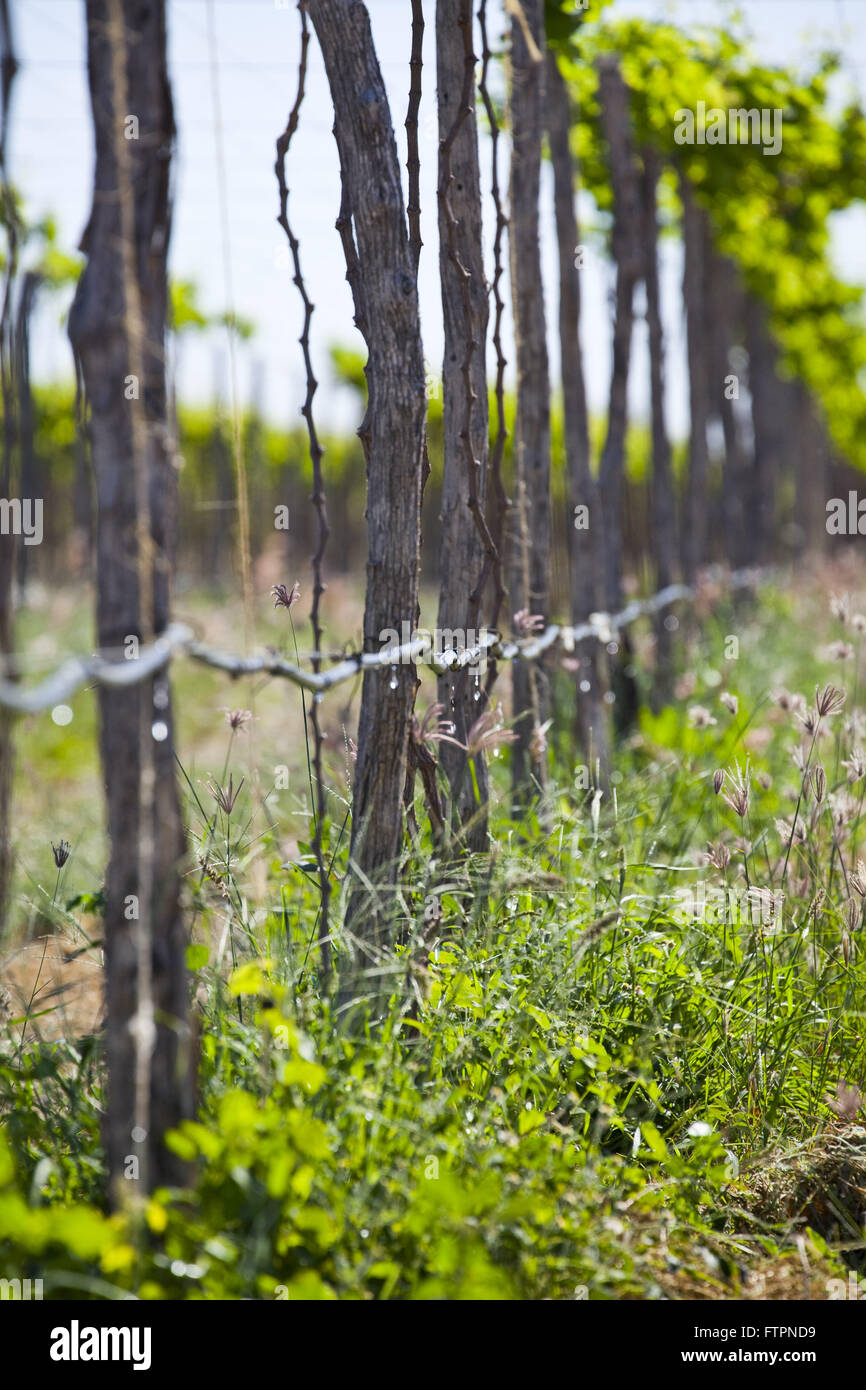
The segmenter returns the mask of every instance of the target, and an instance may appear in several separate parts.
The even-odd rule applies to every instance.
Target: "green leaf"
[[[523,1109],[519,1114],[518,1119],[518,1133],[522,1136],[526,1135],[538,1128],[545,1123],[546,1118],[544,1114],[534,1109],[527,1110]]]

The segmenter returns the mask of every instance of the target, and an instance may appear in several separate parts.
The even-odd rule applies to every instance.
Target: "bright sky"
[[[197,280],[204,309],[218,312],[228,306],[217,152],[221,144],[228,189],[227,226],[233,308],[256,323],[256,336],[239,357],[240,397],[247,400],[254,389],[274,423],[294,422],[303,392],[297,337],[301,327],[300,305],[287,266],[284,237],[276,223],[275,143],[295,96],[299,16],[286,0],[168,0],[170,63],[179,136],[171,265],[173,277]],[[12,0],[21,72],[17,80],[11,127],[11,170],[33,216],[56,215],[64,247],[77,245],[89,209],[93,154],[86,68],[83,0]],[[340,182],[322,61],[313,40],[305,106],[289,160],[290,214],[300,240],[303,269],[316,309],[311,336],[322,388],[316,401],[321,424],[356,424],[354,404],[329,381],[325,352],[330,342],[358,343],[335,223]],[[763,59],[805,65],[822,47],[843,45],[849,77],[866,93],[866,0],[746,0],[743,10]],[[420,287],[426,358],[437,375],[443,346],[437,275],[434,2],[427,0],[421,132],[423,239]],[[409,0],[367,0],[404,165],[410,22]],[[582,330],[591,409],[605,410],[610,350],[610,269],[590,255],[582,274],[584,317]],[[667,333],[669,428],[678,436],[688,426],[678,247],[669,245],[663,251],[662,296]],[[227,387],[225,338],[217,332],[185,347],[180,370],[180,395],[203,401]],[[734,8],[725,0],[615,0],[610,13],[721,25]],[[58,301],[40,311],[34,335],[34,368],[37,379],[68,377],[72,368]],[[860,209],[837,220],[833,244],[839,271],[855,281],[866,280],[866,213]],[[542,190],[542,239],[548,322],[555,325],[557,300],[551,188]],[[648,412],[642,324],[631,382],[633,410],[640,416]],[[218,103],[215,98],[209,41],[211,15],[218,68]],[[489,144],[482,142],[484,181],[489,186]],[[499,17],[489,26],[493,40],[504,31]],[[507,187],[507,160],[501,156],[501,180]],[[553,371],[559,354],[551,341]]]

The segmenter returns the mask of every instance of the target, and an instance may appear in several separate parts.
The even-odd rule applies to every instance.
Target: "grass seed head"
[[[287,589],[286,585],[280,584],[272,587],[271,594],[274,598],[274,608],[284,607],[289,611],[300,598],[300,586],[298,581],[294,581],[291,590]]]
[[[61,840],[58,845],[51,844],[55,864],[58,869],[62,868],[69,858],[70,852],[70,843],[65,840]]]
[[[821,691],[816,685],[816,706],[819,716],[823,717],[838,713],[842,708],[845,702],[846,696],[845,692],[831,684],[827,684]]]
[[[749,781],[749,765],[747,761],[744,773],[737,762],[735,775],[728,771],[725,775],[730,788],[729,792],[724,792],[724,799],[734,812],[742,819],[748,814],[750,800]]]

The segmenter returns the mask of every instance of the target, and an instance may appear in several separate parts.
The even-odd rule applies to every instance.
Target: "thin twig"
[[[505,306],[501,290],[501,282],[504,271],[502,241],[508,222],[503,210],[498,169],[499,123],[487,83],[487,78],[492,56],[488,40],[486,20],[486,0],[481,0],[478,16],[482,41],[482,63],[479,81],[479,89],[491,132],[491,195],[495,213],[494,253],[494,272],[490,287],[495,309],[492,339],[497,363],[495,386],[497,429],[489,464],[491,485],[489,493],[491,508],[490,533],[497,553],[493,568],[494,589],[490,625],[496,628],[505,594],[501,559],[503,544],[505,516],[510,504],[503,483],[502,466],[508,431],[506,422],[504,380],[507,361],[502,348],[502,320]]]
[[[407,139],[408,202],[407,209],[410,251],[415,273],[417,277],[422,244],[420,218],[420,166],[418,128],[418,115],[422,94],[422,50],[424,29],[423,0],[412,0],[412,41],[410,63],[410,86],[408,110],[405,122]]]
[[[310,328],[314,307],[307,293],[301,267],[299,242],[290,225],[288,214],[288,189],[285,166],[290,144],[297,127],[305,90],[308,50],[310,39],[305,0],[297,0],[301,27],[301,46],[296,97],[284,133],[278,138],[275,170],[278,182],[280,205],[278,220],[289,241],[294,269],[293,281],[298,290],[304,309],[303,329],[299,340],[305,368],[306,393],[301,412],[307,427],[312,468],[313,488],[311,499],[318,518],[318,545],[312,560],[314,579],[311,619],[315,652],[313,667],[315,675],[320,673],[322,632],[319,615],[320,601],[326,587],[322,580],[322,562],[330,532],[323,481],[322,464],[323,451],[318,437],[313,414],[313,401],[318,385],[313,368],[310,346]],[[313,851],[316,859],[321,897],[320,928],[319,934],[323,975],[328,978],[331,963],[328,913],[331,885],[323,851],[323,835],[326,810],[322,757],[323,738],[318,717],[320,694],[313,697],[309,718],[313,730],[316,812],[314,819]]]

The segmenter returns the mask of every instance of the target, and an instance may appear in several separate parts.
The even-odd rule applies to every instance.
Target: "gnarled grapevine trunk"
[[[796,435],[795,475],[796,485],[796,517],[799,548],[815,558],[826,549],[828,534],[826,528],[827,478],[831,452],[825,424],[819,407],[802,381],[798,380],[791,391],[793,425]]]
[[[633,304],[635,287],[644,267],[641,240],[642,215],[638,169],[633,148],[628,92],[615,58],[605,58],[599,64],[602,123],[608,150],[614,205],[612,251],[616,269],[615,307],[607,431],[600,464],[599,483],[605,526],[604,596],[607,609],[615,612],[622,604],[622,497],[628,417],[628,382],[633,331]],[[619,636],[620,653],[611,665],[611,681],[615,702],[615,722],[620,729],[628,727],[636,714],[638,696],[634,680],[629,674],[630,643],[627,630]]]
[[[602,510],[596,481],[591,468],[588,414],[580,339],[580,272],[577,264],[579,236],[575,206],[574,167],[570,146],[572,118],[568,92],[553,51],[547,51],[547,129],[554,180],[554,198],[559,270],[559,325],[566,461],[568,470],[570,586],[572,622],[578,624],[586,621],[589,614],[602,608],[602,574],[604,534]],[[592,767],[598,761],[604,774],[608,771],[609,751],[603,692],[603,669],[598,641],[590,639],[579,644],[576,705],[578,734],[584,754]],[[581,690],[582,683],[589,682],[589,690]]]
[[[17,424],[15,407],[14,358],[11,329],[12,294],[17,272],[17,235],[8,185],[6,159],[11,92],[18,65],[15,55],[8,1],[0,0],[0,185],[5,241],[5,262],[0,307],[0,392],[3,409],[2,435],[0,439],[0,495],[7,499],[13,496],[14,460],[17,449]],[[0,928],[4,926],[13,866],[10,816],[14,759],[14,720],[9,711],[2,709],[0,713]],[[14,673],[12,663],[14,642],[13,587],[18,546],[14,534],[0,538],[0,677],[11,679]]]
[[[643,198],[646,304],[650,369],[652,471],[650,543],[654,565],[656,589],[661,589],[674,582],[676,570],[676,508],[669,442],[665,422],[664,397],[664,342],[660,306],[657,205],[657,190],[660,173],[659,158],[650,147],[643,150]],[[655,698],[661,704],[671,696],[671,635],[665,623],[665,614],[660,612],[655,623],[656,647]]]
[[[746,307],[746,325],[749,360],[749,384],[754,442],[755,510],[752,525],[754,536],[754,558],[762,564],[772,563],[776,550],[776,493],[785,458],[786,384],[780,379],[777,368],[778,353],[768,327],[766,307],[754,296],[749,295]]]
[[[96,143],[93,205],[81,247],[88,257],[69,316],[69,335],[83,375],[90,412],[88,427],[96,496],[97,631],[100,648],[123,651],[129,637],[149,638],[168,624],[175,478],[167,453],[164,353],[167,287],[166,259],[170,227],[169,166],[175,125],[166,66],[165,0],[87,0],[88,70]],[[106,795],[110,853],[105,886],[105,931],[108,1081],[106,1139],[112,1200],[133,1192],[159,1184],[179,1181],[184,1172],[162,1143],[165,1131],[193,1112],[192,1056],[185,959],[186,935],[178,901],[183,838],[175,771],[171,705],[167,678],[157,677],[125,690],[100,689],[100,743]],[[142,531],[142,483],[145,487],[147,532]]]
[[[18,399],[18,427],[20,462],[19,489],[23,504],[45,495],[43,472],[35,452],[35,425],[30,362],[30,328],[42,279],[38,271],[26,271],[21,280],[15,327],[15,374]],[[30,547],[22,545],[18,553],[18,583],[22,598],[26,592],[29,562],[33,558],[29,553]]]
[[[539,238],[539,193],[542,137],[544,126],[544,20],[542,0],[522,0],[521,16],[514,15],[511,26],[511,107],[512,153],[510,180],[510,261],[516,352],[515,483],[509,572],[511,611],[525,610],[547,621],[549,609],[549,560],[551,543],[549,373]],[[512,779],[516,798],[524,799],[529,771],[540,788],[545,784],[545,759],[533,742],[534,724],[545,721],[548,700],[547,681],[542,664],[517,661],[512,666],[513,702],[517,740],[512,747]]]
[[[714,413],[722,424],[724,443],[724,463],[722,481],[722,512],[724,523],[726,557],[731,567],[737,569],[749,563],[752,556],[754,505],[752,470],[744,448],[734,402],[740,381],[730,366],[730,350],[738,344],[741,333],[743,294],[735,266],[713,246],[708,217],[706,223],[706,259],[711,365],[710,397]]]
[[[367,343],[368,407],[359,431],[367,461],[368,564],[364,632],[364,650],[381,650],[383,632],[416,622],[420,544],[420,507],[426,412],[425,383],[417,288],[391,116],[365,5],[354,0],[310,0],[309,11],[323,54],[335,115],[334,129],[342,170],[343,200],[339,222],[355,306],[355,320]],[[350,855],[353,874],[346,920],[347,943],[357,947],[356,965],[377,964],[385,951],[402,840],[402,798],[406,774],[408,736],[415,691],[415,673],[412,665],[365,671],[359,728]],[[344,1004],[354,996],[359,980],[357,969],[342,961],[340,999]]]
[[[439,133],[439,260],[444,330],[443,383],[444,455],[442,489],[442,539],[438,620],[439,632],[478,633],[481,595],[474,596],[484,571],[485,549],[470,503],[470,489],[482,510],[485,505],[489,443],[486,365],[486,341],[489,309],[482,250],[482,217],[471,34],[472,0],[438,0],[436,14],[437,88]],[[486,844],[487,771],[483,754],[474,759],[480,805],[463,750],[442,742],[439,756],[450,785],[456,826],[465,828],[465,841],[471,849],[482,850]],[[440,677],[437,696],[455,727],[455,738],[465,745],[468,730],[483,708],[483,687],[467,667],[461,672]],[[470,644],[478,638],[467,634],[462,641]],[[459,120],[451,146],[446,145]],[[468,103],[463,101],[468,81]]]
[[[609,397],[607,433],[602,453],[599,481],[606,525],[605,600],[611,610],[619,606],[622,596],[621,503],[627,424],[627,395],[633,327],[633,293],[642,269],[640,241],[641,213],[637,167],[632,146],[628,93],[615,58],[604,58],[599,65],[603,131],[607,142],[614,203],[612,251],[616,269],[615,309],[612,366]]]
[[[707,428],[709,413],[709,373],[707,361],[707,314],[705,288],[705,241],[702,210],[698,207],[687,178],[682,175],[680,182],[683,216],[684,263],[683,283],[688,349],[690,422],[688,471],[682,521],[682,560],[684,581],[691,583],[706,557],[707,477],[708,461]]]

